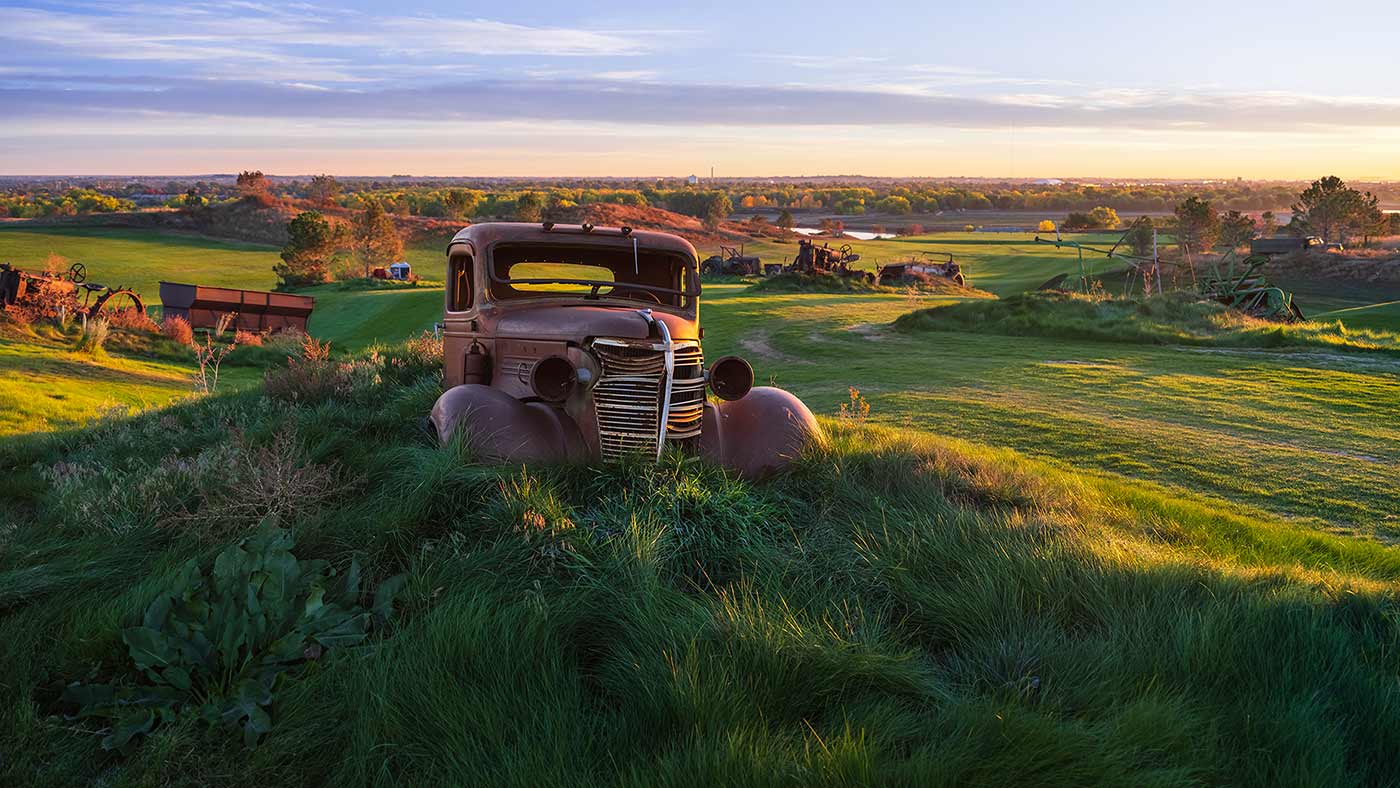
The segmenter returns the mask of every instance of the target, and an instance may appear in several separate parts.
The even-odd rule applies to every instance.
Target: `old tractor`
[[[824,274],[863,279],[871,283],[875,282],[875,273],[852,268],[851,264],[860,260],[860,255],[853,252],[849,243],[834,249],[825,243],[819,246],[812,239],[800,239],[798,253],[786,272],[811,275],[816,274]]]
[[[812,414],[796,396],[777,388],[753,386],[754,374],[749,362],[731,355],[706,363],[698,314],[700,287],[698,259],[693,247],[683,239],[663,232],[549,223],[482,223],[459,231],[448,246],[443,338],[445,390],[432,408],[430,420],[440,441],[464,440],[477,456],[500,461],[612,461],[634,454],[658,459],[668,446],[699,455],[752,478],[786,467],[820,431]]]
[[[59,273],[37,273],[17,268],[8,263],[0,263],[0,306],[6,309],[26,313],[30,319],[51,319],[66,315],[95,316],[105,311],[112,312],[129,309],[144,313],[146,307],[139,294],[126,286],[113,287],[86,282],[86,269],[82,263],[73,263],[66,271]]]
[[[949,279],[959,285],[966,285],[966,279],[961,267],[950,252],[922,252],[923,257],[886,264],[878,269],[877,276],[879,284],[889,286],[897,286],[917,284],[922,280],[933,277]]]
[[[721,254],[711,256],[700,263],[700,274],[707,276],[729,275],[734,276],[752,276],[761,274],[763,270],[760,258],[756,256],[748,256],[743,254],[743,250],[721,245]]]

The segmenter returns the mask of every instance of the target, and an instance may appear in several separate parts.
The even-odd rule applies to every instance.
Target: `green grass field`
[[[263,290],[271,289],[277,283],[271,267],[278,261],[278,250],[271,247],[184,235],[166,234],[159,231],[115,228],[61,228],[49,227],[26,229],[24,225],[0,225],[0,261],[41,271],[48,256],[55,254],[86,265],[88,281],[114,286],[130,286],[142,295],[148,305],[159,304],[159,282],[163,280]]]
[[[758,293],[729,282],[705,286],[705,355],[743,354],[760,378],[800,394],[835,436],[784,478],[750,485],[674,456],[656,468],[499,468],[466,462],[458,447],[437,448],[419,423],[439,389],[432,378],[361,380],[353,388],[307,401],[268,399],[257,366],[231,366],[225,393],[75,430],[109,406],[161,405],[190,393],[190,362],[114,352],[99,360],[72,353],[72,337],[0,336],[0,468],[14,492],[0,502],[0,665],[0,781],[21,784],[726,784],[1395,785],[1400,706],[1397,598],[1400,524],[1400,358],[1324,347],[1189,346],[892,327],[899,316],[957,299],[897,294]],[[187,716],[159,725],[129,757],[102,754],[100,722],[63,720],[59,689],[72,680],[134,681],[120,637],[186,559],[204,563],[248,529],[245,506],[283,507],[300,555],[346,569],[353,557],[375,581],[403,572],[409,582],[382,638],[295,666],[271,704],[273,727],[255,750]],[[347,352],[412,336],[440,319],[441,288],[360,289],[319,287],[312,331]],[[872,265],[916,248],[953,249],[976,286],[1007,296],[1077,266],[1071,254],[1004,237],[952,234],[857,245]],[[1318,289],[1315,302],[1352,327],[1395,331],[1393,305],[1366,303],[1367,289]],[[289,500],[249,468],[271,456],[287,474],[339,480],[323,499]],[[204,242],[168,237],[127,249],[132,260],[173,246],[186,266]],[[834,417],[854,386],[872,407],[863,423]]]

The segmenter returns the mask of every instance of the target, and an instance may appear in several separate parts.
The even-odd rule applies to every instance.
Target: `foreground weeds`
[[[0,545],[0,782],[23,784],[358,784],[674,785],[719,784],[1379,785],[1400,783],[1400,660],[1395,592],[1400,554],[1377,543],[1319,534],[1252,512],[1147,486],[1078,475],[1013,454],[839,419],[788,474],[756,484],[676,453],[655,464],[500,466],[478,463],[461,442],[439,447],[420,423],[440,389],[432,370],[415,376],[383,373],[372,401],[336,387],[275,403],[262,392],[214,396],[79,433],[0,444],[0,471],[10,479],[15,516]],[[254,530],[237,503],[273,478],[239,489],[219,480],[250,461],[294,478],[301,468],[331,469],[281,487],[313,501],[279,517],[296,535],[295,557],[344,573],[358,565],[370,586],[403,575],[396,615],[378,636],[326,652],[278,686],[255,750],[222,729],[172,719],[119,757],[104,752],[101,719],[65,720],[62,688],[112,674],[130,658],[122,637],[194,558],[201,567]],[[198,465],[177,483],[124,500],[174,456]],[[161,508],[183,489],[182,517]]]

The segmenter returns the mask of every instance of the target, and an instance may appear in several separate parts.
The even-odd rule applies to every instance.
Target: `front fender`
[[[810,442],[820,437],[821,431],[814,416],[801,400],[787,391],[772,387],[755,387],[741,399],[708,405],[701,437],[700,450],[704,457],[734,470],[748,478],[759,478],[783,469],[795,459]]]
[[[472,450],[484,459],[512,462],[557,461],[579,458],[587,453],[577,425],[568,415],[559,410],[537,402],[526,403],[490,386],[478,384],[463,384],[449,389],[440,396],[433,407],[430,418],[442,443],[447,443],[459,429],[465,430],[465,439]]]

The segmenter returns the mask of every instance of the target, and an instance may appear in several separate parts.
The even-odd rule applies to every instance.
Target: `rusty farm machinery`
[[[764,273],[759,256],[745,255],[742,248],[737,249],[733,247],[721,245],[719,254],[713,255],[701,262],[700,271],[702,275],[711,276],[725,275],[738,276],[754,276]]]
[[[860,255],[854,252],[848,243],[834,249],[825,243],[819,246],[812,239],[800,239],[798,253],[791,264],[783,272],[810,275],[833,275],[842,277],[862,279],[873,284],[876,279],[874,272],[853,268],[852,264],[860,260]]]
[[[1209,263],[1210,269],[1204,276],[1196,277],[1195,266],[1191,267],[1191,287],[1203,299],[1214,301],[1254,317],[1283,322],[1296,322],[1304,319],[1303,313],[1294,301],[1291,293],[1267,281],[1261,269],[1270,260],[1267,255],[1253,254],[1241,260],[1232,248]],[[1139,228],[1140,220],[1129,227],[1110,248],[1064,240],[1057,229],[1054,240],[1034,236],[1035,243],[1049,244],[1058,249],[1074,249],[1078,259],[1078,272],[1059,274],[1038,289],[1090,293],[1101,286],[1101,278],[1107,271],[1095,271],[1094,260],[1101,257],[1126,263],[1124,283],[1125,296],[1140,281],[1144,294],[1151,295],[1154,287],[1159,295],[1163,292],[1162,260],[1158,251],[1156,229],[1152,228],[1151,255],[1120,250],[1132,233]]]
[[[86,281],[86,267],[81,263],[73,263],[66,271],[38,273],[20,269],[8,263],[0,263],[0,306],[7,310],[22,312],[32,318],[61,318],[71,315],[86,317],[96,316],[104,312],[131,310],[144,313],[145,305],[140,295],[127,286],[113,287]]]
[[[947,252],[926,251],[921,253],[921,257],[890,263],[880,267],[877,274],[879,284],[889,286],[917,284],[921,280],[936,277],[948,279],[959,285],[966,285],[966,278],[961,266],[956,262],[953,255]]]

